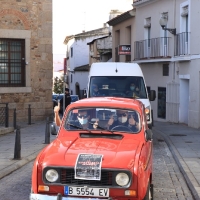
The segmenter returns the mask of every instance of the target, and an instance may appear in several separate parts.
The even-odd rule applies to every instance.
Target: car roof
[[[113,97],[96,97],[92,98],[88,98],[82,99],[78,101],[74,102],[74,104],[70,106],[70,108],[73,107],[83,107],[81,106],[88,107],[120,107],[126,109],[135,109],[139,110],[143,109],[143,104],[141,101],[134,99],[127,98]]]

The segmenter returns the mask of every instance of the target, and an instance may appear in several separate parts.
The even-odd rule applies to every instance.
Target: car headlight
[[[49,169],[46,173],[45,175],[46,179],[50,182],[54,182],[58,180],[58,172],[57,171],[53,169]]]
[[[121,186],[126,186],[129,182],[129,176],[125,173],[118,173],[115,179],[116,179],[116,183]]]

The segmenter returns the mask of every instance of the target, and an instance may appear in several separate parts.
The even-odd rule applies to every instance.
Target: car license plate
[[[64,189],[65,195],[78,196],[87,196],[104,197],[109,197],[109,188],[97,188],[81,187],[77,187],[65,186]]]

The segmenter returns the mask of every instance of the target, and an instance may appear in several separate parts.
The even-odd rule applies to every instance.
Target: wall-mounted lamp
[[[176,28],[173,29],[167,28],[166,27],[168,20],[167,16],[163,16],[161,17],[159,22],[161,27],[162,27],[163,30],[168,30],[171,34],[176,35]]]

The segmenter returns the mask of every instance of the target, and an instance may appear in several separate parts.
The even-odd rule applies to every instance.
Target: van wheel
[[[152,183],[150,187],[150,185],[148,182],[148,186],[147,189],[146,194],[143,200],[153,200],[153,185]]]

